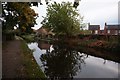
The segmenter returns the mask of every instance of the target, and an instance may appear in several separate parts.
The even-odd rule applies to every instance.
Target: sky
[[[120,0],[81,0],[79,6],[77,8],[78,11],[81,16],[84,16],[84,18],[83,22],[85,23],[89,23],[93,25],[100,25],[100,29],[104,29],[104,25],[106,21],[107,24],[118,24],[118,3]],[[32,9],[34,9],[37,14],[38,12],[39,16],[36,21],[37,22],[37,26],[36,24],[34,28],[33,26],[33,29],[38,29],[42,26],[41,21],[45,18],[41,17],[43,16],[45,17],[47,12],[46,10],[47,6],[45,2],[45,0],[41,0],[43,5],[39,5],[38,7],[32,7]],[[68,1],[74,3],[74,0],[50,0],[50,3],[49,4],[55,1],[58,3],[59,3],[63,2],[61,1],[68,2]],[[87,27],[86,28],[87,30]]]

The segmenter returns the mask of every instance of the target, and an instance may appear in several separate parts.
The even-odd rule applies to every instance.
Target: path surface
[[[21,72],[23,67],[21,61],[22,63],[21,53],[20,55],[21,50],[20,52],[20,47],[21,41],[19,40],[15,40],[13,41],[9,41],[4,45],[7,46],[3,49],[2,54],[2,78],[19,78],[20,77],[21,79],[22,75],[21,73],[20,75],[20,70]]]

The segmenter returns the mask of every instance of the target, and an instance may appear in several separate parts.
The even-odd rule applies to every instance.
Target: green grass
[[[29,35],[22,35],[21,37],[28,42],[34,42],[35,41],[34,36],[36,35],[31,35],[33,34]]]
[[[26,74],[27,78],[45,78],[45,75],[40,68],[36,62],[34,58],[32,52],[34,52],[30,50],[27,45],[25,41],[22,41],[21,46],[22,56],[23,60],[22,63],[25,68],[25,71],[24,71]]]

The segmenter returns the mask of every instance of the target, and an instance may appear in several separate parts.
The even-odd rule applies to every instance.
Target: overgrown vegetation
[[[5,40],[9,40],[13,39],[13,37],[15,33],[16,30],[13,28],[17,28],[19,33],[19,34],[26,33],[31,33],[32,31],[31,27],[33,27],[36,23],[36,19],[38,15],[32,8],[31,10],[31,6],[38,6],[38,3],[36,2],[2,2],[2,19],[3,17],[2,22],[2,35],[4,36],[3,39]]]
[[[80,16],[77,10],[73,8],[72,3],[68,2],[67,3],[65,2],[60,3],[62,4],[54,2],[53,4],[48,5],[47,10],[47,15],[44,19],[42,23],[45,28],[47,28],[55,33],[57,34],[55,35],[65,35],[70,36],[78,34],[80,30],[83,26],[82,23],[83,17]]]
[[[109,36],[105,37],[107,36],[92,35],[90,37],[88,36],[82,35],[81,37],[80,35],[81,41],[78,42],[79,47],[80,46],[93,48],[98,49],[109,51],[116,52],[114,53],[119,53],[120,51],[120,46],[118,38],[120,37],[120,36]]]
[[[31,34],[27,35],[21,35],[21,36],[25,41],[29,43],[30,42],[35,42],[35,34]]]
[[[25,68],[26,77],[29,78],[45,78],[45,75],[37,64],[32,54],[32,52],[28,47],[25,41],[22,41],[21,46],[22,55],[23,61],[22,62],[24,63],[22,63]]]

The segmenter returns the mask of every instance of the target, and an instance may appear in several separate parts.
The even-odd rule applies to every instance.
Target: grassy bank
[[[117,42],[111,42],[103,40],[92,39],[90,40],[78,42],[78,44],[77,45],[82,47],[93,48],[97,50],[104,50],[110,52],[115,52],[116,53],[120,51],[120,44]]]
[[[28,47],[25,41],[22,41],[21,44],[22,58],[23,58],[22,63],[25,68],[24,72],[26,73],[26,77],[29,78],[45,78],[45,75],[39,67],[36,62],[32,54],[32,52]]]
[[[35,41],[35,37],[34,39],[35,35],[33,34],[29,34],[31,35],[23,35],[21,36],[25,41],[30,42],[34,42]]]
[[[117,38],[113,38],[109,37],[112,39],[108,40],[98,39],[97,38],[93,39],[87,39],[89,40],[82,39],[82,40],[77,42],[77,45],[80,46],[91,48],[102,50],[104,50],[117,53],[120,52],[120,43]]]
[[[99,49],[98,47],[98,49],[86,47],[80,47],[77,49],[75,49],[82,53],[85,53],[92,56],[103,58],[103,59],[112,61],[120,63],[120,61],[119,54],[115,54],[115,52],[113,53],[110,51],[105,50],[103,49]]]

